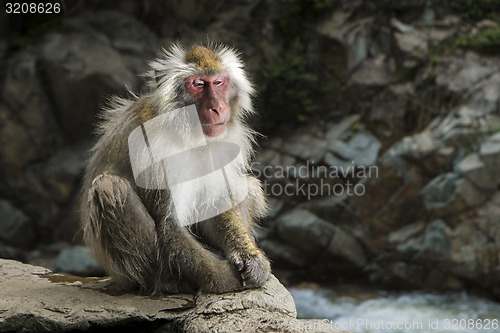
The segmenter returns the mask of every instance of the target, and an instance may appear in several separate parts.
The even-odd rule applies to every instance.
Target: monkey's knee
[[[119,176],[105,173],[97,176],[94,179],[88,194],[89,196],[89,202],[94,205],[98,209],[110,209],[114,211],[118,208],[122,208],[129,193],[134,191],[127,180]]]

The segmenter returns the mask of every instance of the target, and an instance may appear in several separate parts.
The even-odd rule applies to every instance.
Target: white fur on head
[[[183,48],[177,44],[173,44],[169,50],[163,50],[159,57],[149,63],[151,70],[147,73],[148,81],[148,85],[154,92],[156,96],[155,101],[162,112],[178,108],[178,98],[179,94],[185,94],[184,85],[184,81],[187,77],[199,73],[194,63],[186,63],[186,54],[190,51]],[[233,49],[227,46],[210,44],[205,47],[211,50],[220,58],[222,67],[221,72],[226,72],[230,75],[231,81],[230,103],[232,98],[238,98],[237,102],[239,110],[231,110],[238,116],[242,116],[253,112],[251,101],[251,96],[255,92],[243,68],[243,64],[237,52]]]
[[[222,67],[221,72],[229,73],[231,85],[228,104],[231,107],[229,125],[225,134],[215,138],[207,138],[208,141],[229,141],[237,144],[241,147],[246,161],[250,156],[252,151],[251,144],[254,140],[254,132],[244,124],[245,116],[254,113],[251,100],[254,90],[244,70],[244,66],[237,51],[225,45],[209,43],[205,47],[211,50],[219,57]],[[186,62],[186,55],[191,49],[185,49],[178,44],[174,44],[167,50],[163,49],[159,57],[148,64],[152,68],[146,75],[148,79],[148,85],[152,91],[152,100],[161,114],[190,104],[194,104],[194,100],[186,93],[184,82],[188,77],[199,73],[195,64]]]

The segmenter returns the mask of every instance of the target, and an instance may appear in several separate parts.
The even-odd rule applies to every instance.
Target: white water
[[[406,293],[382,292],[348,295],[339,295],[332,290],[324,289],[290,288],[290,292],[295,300],[299,318],[325,318],[330,320],[330,325],[347,331],[369,333],[393,332],[398,333],[473,333],[500,332],[500,304],[463,293],[433,294],[417,292]]]

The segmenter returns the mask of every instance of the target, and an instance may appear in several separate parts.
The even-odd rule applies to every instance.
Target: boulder
[[[24,249],[31,249],[35,244],[36,240],[36,236],[34,227],[27,216],[7,201],[3,200],[0,200],[0,241],[4,242],[12,246]]]
[[[393,17],[390,22],[392,26],[396,31],[394,34],[396,44],[400,52],[402,52],[407,57],[422,60],[427,54],[428,50],[427,35],[426,33],[415,28],[400,21]]]
[[[28,162],[43,159],[55,152],[62,143],[61,129],[57,123],[44,86],[43,78],[40,74],[40,65],[35,50],[28,48],[14,54],[9,58],[6,68],[5,80],[0,90],[5,106],[0,104],[0,153],[4,158],[7,164],[14,167],[24,167]]]
[[[349,83],[351,85],[355,85],[363,87],[378,87],[385,86],[389,84],[390,76],[394,69],[386,55],[381,54],[374,58],[370,58],[365,60],[355,69],[350,78]]]
[[[475,85],[490,77],[491,73],[495,72],[497,67],[494,60],[492,59],[482,57],[473,52],[466,52],[465,55],[460,54],[450,57],[443,57],[440,62],[436,70],[436,84],[440,87],[444,88],[454,96],[460,99],[462,97],[473,89]]]
[[[500,184],[500,176],[497,169],[500,167],[500,133],[497,133],[486,140],[480,147],[479,153],[473,153],[467,156],[455,166],[455,170],[469,179],[473,183],[480,188],[488,190],[496,190]]]
[[[83,246],[76,246],[62,250],[55,261],[55,270],[59,272],[69,273],[81,276],[88,276],[103,275],[104,271],[96,262],[92,256],[88,248]]]
[[[210,332],[340,332],[318,320],[306,321],[296,319],[296,312],[293,298],[274,276],[261,288],[239,292],[222,294],[204,294],[196,295],[184,294],[166,295],[162,297],[148,297],[130,293],[117,292],[108,278],[85,278],[55,274],[44,268],[23,264],[10,260],[0,260],[0,283],[2,287],[0,291],[0,331],[23,331],[38,332],[110,329],[126,329],[142,332],[155,331],[201,333]],[[316,330],[306,328],[321,325],[322,329]]]
[[[454,173],[443,173],[431,180],[421,192],[423,199],[425,209],[434,217],[443,217],[449,215],[457,214],[464,211],[478,206],[486,201],[486,195],[480,191],[469,181]]]
[[[276,235],[280,242],[287,244],[298,250],[302,257],[313,259],[309,264],[318,272],[343,270],[343,273],[352,272],[361,269],[366,262],[366,257],[363,249],[355,237],[341,228],[318,217],[307,210],[298,208],[288,212],[277,219],[276,223]]]
[[[106,97],[115,94],[126,96],[127,88],[134,90],[140,88],[141,84],[137,76],[147,69],[145,57],[152,57],[159,45],[154,35],[145,25],[133,18],[122,13],[107,11],[88,12],[76,18],[62,20],[63,30],[49,32],[41,41],[39,48],[41,70],[47,82],[47,89],[55,105],[56,114],[64,134],[74,142],[90,136],[96,120],[95,116],[106,102]]]

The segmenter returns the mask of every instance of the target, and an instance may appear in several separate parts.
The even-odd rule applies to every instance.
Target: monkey
[[[168,50],[163,49],[157,59],[149,63],[150,70],[146,74],[148,91],[140,96],[135,94],[130,98],[113,97],[108,107],[103,110],[97,130],[98,138],[90,153],[90,158],[84,174],[81,219],[84,241],[97,261],[111,277],[118,287],[125,290],[136,290],[144,294],[181,293],[221,293],[263,286],[270,276],[270,262],[256,244],[252,232],[257,220],[265,215],[267,207],[260,181],[250,174],[249,164],[254,153],[255,133],[246,123],[247,117],[255,112],[251,103],[255,91],[247,76],[239,53],[228,46],[209,44],[186,48],[174,43]],[[146,137],[160,140],[160,153],[168,155],[178,170],[195,167],[198,163],[196,159],[184,164],[178,153],[209,146],[213,150],[222,144],[237,146],[241,164],[225,171],[223,179],[230,180],[244,179],[246,189],[245,196],[228,209],[195,223],[189,219],[197,214],[200,202],[204,200],[213,206],[218,198],[224,197],[218,178],[205,175],[209,185],[186,185],[175,197],[172,182],[177,176],[168,178],[166,186],[146,186],[165,181],[163,166],[150,168],[149,183],[141,185],[135,174],[130,141],[133,133],[145,134],[139,129],[158,120],[163,126],[150,126]],[[190,133],[190,120],[185,113],[174,111],[194,105],[195,114],[200,126],[195,134]],[[139,153],[138,165],[146,166],[147,155]],[[210,163],[220,163],[215,157]]]

